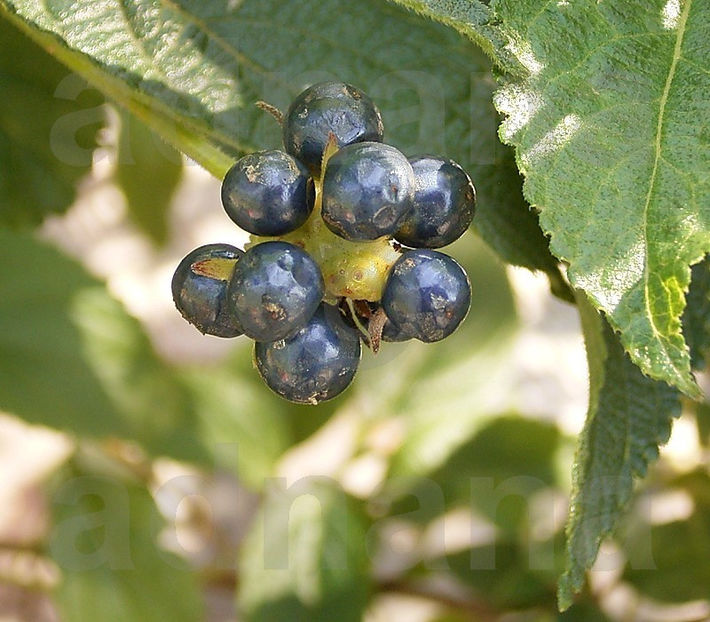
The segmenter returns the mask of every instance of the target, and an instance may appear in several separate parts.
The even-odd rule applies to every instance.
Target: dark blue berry
[[[322,217],[329,229],[341,237],[350,240],[371,240],[394,233],[401,219],[411,207],[415,185],[412,167],[404,155],[392,146],[373,142],[363,142],[344,147],[330,158],[323,178]]]
[[[360,340],[356,330],[346,325],[338,309],[323,303],[308,323],[291,338],[281,341],[255,343],[255,362],[260,375],[271,389],[286,399],[298,403],[316,404],[335,397],[348,387],[356,372],[361,352]]]
[[[244,255],[235,268],[229,287],[229,301],[244,333],[257,341],[275,341],[291,336],[306,324],[318,307],[324,294],[324,281],[319,267],[307,252],[292,244],[279,241],[269,241],[252,247]]]
[[[390,342],[400,342],[407,341],[413,338],[413,337],[396,326],[391,320],[387,319],[383,326],[382,334],[381,337],[383,341]]]
[[[416,182],[412,208],[402,219],[395,234],[396,240],[406,246],[417,248],[438,248],[449,244],[457,239],[467,230],[473,218],[475,206],[475,189],[468,174],[454,161],[431,156],[422,156],[410,159]]]
[[[407,251],[392,266],[385,285],[382,300],[382,305],[388,318],[400,331],[424,342],[434,342],[445,338],[455,330],[465,317],[469,309],[471,292],[467,275],[458,263],[450,257],[437,251],[423,249]]]
[[[264,236],[273,236],[285,234],[298,228],[306,221],[313,207],[312,197],[307,190],[309,182],[307,170],[293,157],[283,151],[273,150],[249,154],[238,160],[227,173],[222,184],[221,195],[224,208],[227,214],[239,227],[253,234]]]
[[[242,331],[227,301],[227,286],[235,265],[244,254],[240,249],[226,244],[211,244],[197,248],[187,255],[179,264],[172,279],[171,289],[174,302],[183,317],[203,333],[226,338],[239,336]]]
[[[283,139],[286,151],[306,165],[313,174],[319,175],[323,154],[331,133],[335,136],[338,147],[362,141],[381,141],[383,137],[383,127],[380,112],[370,98],[354,86],[338,82],[324,82],[313,85],[294,98],[283,121]]]

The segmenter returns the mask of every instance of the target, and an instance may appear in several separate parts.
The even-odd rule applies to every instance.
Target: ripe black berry
[[[372,142],[361,142],[344,147],[329,159],[323,180],[322,217],[329,229],[346,240],[372,240],[387,235],[392,235],[401,219],[411,207],[415,186],[413,169],[405,156],[395,148],[385,144]]]
[[[231,306],[244,334],[258,341],[275,341],[291,336],[306,324],[320,304],[324,294],[324,283],[319,267],[309,254],[297,246],[282,241],[269,241],[252,247],[244,255],[235,268],[229,285],[228,294]]]
[[[391,320],[387,319],[383,327],[381,339],[386,342],[400,342],[407,341],[413,338],[413,337],[396,326]]]
[[[411,210],[402,218],[395,234],[396,240],[406,246],[417,248],[437,248],[448,245],[460,237],[470,225],[474,214],[475,204],[475,189],[468,174],[455,162],[448,159],[431,156],[421,156],[409,159],[414,172],[416,184]]]
[[[227,286],[235,265],[245,253],[239,249],[226,244],[209,244],[195,249],[182,259],[173,275],[171,287],[173,300],[184,319],[195,326],[201,333],[227,338],[239,336],[242,331],[235,317],[231,312],[227,300]]]
[[[424,342],[434,342],[443,339],[452,333],[464,319],[469,309],[471,292],[469,282],[465,272],[454,259],[442,253],[431,250],[411,250],[404,253],[391,269],[383,293],[382,304],[389,320],[403,333]]]
[[[356,372],[361,352],[360,340],[356,330],[346,325],[338,309],[323,303],[307,324],[289,339],[267,343],[255,342],[255,360],[258,371],[268,386],[279,395],[293,402],[315,404],[335,397],[348,387]]]
[[[339,147],[362,141],[381,141],[383,137],[383,126],[379,111],[370,98],[354,86],[338,82],[323,82],[311,86],[296,97],[289,108],[283,122],[283,141],[287,152],[302,162],[317,177],[320,173],[322,157],[331,132],[334,136]]]
[[[313,197],[308,197],[308,173],[304,167],[290,155],[282,151],[274,150],[258,152],[244,156],[233,165],[224,178],[221,191],[222,203],[227,214],[239,227],[253,234],[264,236],[282,235],[298,228],[306,221],[313,206]]]

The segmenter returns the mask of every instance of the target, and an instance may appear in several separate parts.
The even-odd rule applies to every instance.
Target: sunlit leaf
[[[541,227],[550,235],[553,254],[569,263],[571,284],[586,291],[596,307],[602,309],[635,363],[649,376],[666,381],[694,397],[700,392],[691,375],[689,353],[681,331],[681,319],[690,278],[690,267],[710,251],[710,228],[706,212],[710,201],[710,135],[706,121],[709,115],[710,63],[710,4],[701,0],[668,1],[548,2],[541,0],[501,0],[495,4],[495,15],[513,51],[528,71],[527,78],[508,80],[496,97],[497,108],[507,117],[501,128],[502,140],[515,146],[519,168],[526,178],[524,195],[540,212]]]

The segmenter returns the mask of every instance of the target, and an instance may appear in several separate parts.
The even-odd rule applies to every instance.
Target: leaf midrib
[[[669,70],[659,104],[659,112],[654,145],[654,161],[643,211],[644,261],[644,303],[654,335],[658,340],[670,364],[681,379],[685,374],[678,367],[673,358],[668,351],[668,345],[658,329],[655,317],[650,307],[649,280],[650,273],[649,264],[649,250],[648,217],[650,205],[656,180],[659,162],[662,156],[662,136],[665,111],[671,87],[681,55],[681,51],[688,17],[693,0],[686,0],[678,22],[676,40]]]

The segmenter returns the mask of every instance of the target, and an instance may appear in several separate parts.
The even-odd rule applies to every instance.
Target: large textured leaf
[[[704,0],[614,0],[602,2],[551,2],[540,0],[500,0],[494,9],[511,47],[528,70],[526,79],[510,81],[496,96],[497,108],[508,117],[500,129],[502,138],[516,147],[518,164],[525,177],[526,198],[541,211],[541,226],[550,234],[553,253],[570,264],[569,275],[573,284],[586,292],[597,307],[603,309],[633,361],[650,376],[667,381],[693,397],[699,392],[690,372],[690,360],[680,321],[690,277],[690,265],[700,260],[710,248],[709,214],[710,200],[710,134],[706,120],[710,114],[710,45],[710,4]]]
[[[181,0],[77,1],[68,6],[61,0],[37,3],[32,0],[0,0],[10,17],[61,60],[79,72],[161,135],[219,177],[223,176],[234,156],[245,151],[278,147],[281,133],[273,119],[253,105],[260,98],[283,108],[307,84],[324,79],[341,79],[358,85],[375,99],[383,112],[387,140],[408,153],[438,153],[451,157],[469,170],[479,188],[479,228],[489,239],[506,259],[535,269],[555,270],[555,265],[534,215],[521,197],[520,179],[496,135],[498,119],[490,100],[494,86],[489,61],[479,49],[444,27],[377,0],[307,2],[303,0],[285,3],[277,0],[211,1]],[[509,213],[514,225],[495,231],[496,218],[500,212]]]
[[[581,435],[574,466],[572,504],[567,526],[567,552],[566,569],[560,581],[558,596],[561,609],[571,605],[573,594],[582,588],[585,573],[596,557],[601,540],[612,532],[631,496],[634,478],[645,475],[648,464],[658,456],[658,446],[669,438],[672,419],[680,414],[679,392],[667,384],[645,377],[630,360],[607,323],[580,295],[580,306],[590,371],[590,404],[585,427]]]
[[[20,226],[35,225],[47,214],[63,210],[73,201],[77,180],[87,172],[91,164],[95,133],[103,120],[103,113],[99,105],[103,99],[95,89],[87,89],[85,82],[76,76],[71,76],[66,69],[8,22],[0,18],[0,90],[2,97],[0,108],[0,220],[4,225]]]
[[[329,622],[333,620],[356,622],[362,620],[370,592],[369,564],[365,522],[360,509],[354,506],[335,482],[317,478],[303,478],[287,488],[281,479],[267,493],[262,511],[246,540],[240,563],[240,587],[238,593],[238,606],[246,622],[271,622],[275,620],[287,620],[295,622]]]
[[[48,549],[63,575],[54,596],[63,619],[78,622],[141,620],[147,622],[170,620],[177,622],[193,622],[202,618],[202,598],[198,577],[177,557],[159,548],[158,538],[163,521],[148,491],[137,484],[88,473],[77,472],[58,485],[53,495],[53,525]]]

